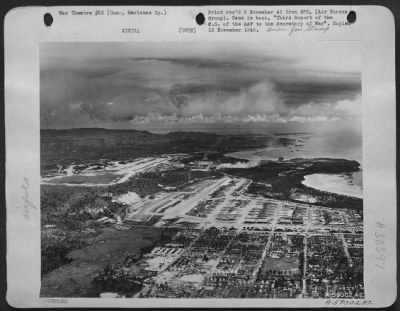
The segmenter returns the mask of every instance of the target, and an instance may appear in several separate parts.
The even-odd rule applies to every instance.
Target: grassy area
[[[66,176],[59,178],[54,179],[50,181],[50,183],[55,184],[64,184],[62,183],[79,184],[89,183],[96,184],[105,184],[110,183],[117,180],[121,178],[121,176],[111,173],[99,173],[94,176],[74,175],[70,176]]]
[[[135,176],[123,184],[113,185],[108,187],[108,191],[118,194],[127,193],[125,192],[131,191],[135,192],[142,197],[156,193],[163,189],[159,186],[168,187],[174,187],[178,188],[185,187],[189,181],[189,169],[180,168],[161,172],[147,172]],[[222,176],[221,172],[191,171],[190,175],[191,181],[198,179],[218,177]]]
[[[91,243],[87,230],[97,232],[108,226],[95,221],[104,216],[112,218],[118,215],[123,219],[127,208],[124,204],[113,202],[112,198],[130,191],[137,193],[142,197],[154,194],[163,189],[159,185],[179,187],[188,184],[188,170],[182,169],[161,172],[149,172],[136,175],[124,183],[106,187],[95,187],[91,188],[78,186],[46,185],[41,185],[41,214],[42,234],[41,241],[42,263],[42,275],[45,275],[55,269],[69,263],[68,254],[75,249],[79,249]],[[221,173],[202,172],[192,172],[192,180],[208,177],[212,178],[212,174],[217,175]],[[150,226],[158,221],[159,217],[154,216],[146,225]],[[50,228],[46,229],[47,224]]]
[[[86,161],[97,161],[100,159],[121,160],[125,160],[171,153],[188,153],[210,151],[216,151],[220,153],[217,157],[221,157],[223,153],[246,149],[252,149],[266,147],[270,138],[262,136],[240,135],[220,135],[208,133],[184,132],[174,132],[166,134],[155,134],[144,131],[128,130],[82,129],[70,129],[68,130],[41,130],[41,175],[56,169],[59,164],[65,167],[74,162],[83,163]]]
[[[184,187],[188,182],[189,171],[186,169],[175,169],[162,172],[148,172],[136,175],[131,178],[125,183],[103,187],[88,187],[53,185],[41,185],[41,215],[42,225],[51,224],[59,225],[66,229],[71,229],[69,225],[79,228],[83,225],[80,221],[92,220],[100,218],[105,213],[111,214],[123,212],[123,206],[119,205],[111,201],[111,195],[115,197],[128,192],[134,192],[143,197],[154,194],[162,190],[161,186]],[[221,176],[222,174],[218,172],[209,172],[195,171],[191,173],[191,180],[206,178],[213,178],[213,176]],[[104,208],[104,212],[95,213],[102,208]]]
[[[261,270],[261,274],[265,274],[268,270],[293,270],[293,273],[297,273],[299,272],[298,267],[299,269],[299,262],[298,258],[294,257],[283,257],[278,259],[274,258],[270,258],[266,257],[263,263],[262,269]]]
[[[89,246],[69,252],[67,256],[71,262],[52,271],[42,277],[41,288],[41,297],[88,297],[92,295],[91,282],[97,274],[103,272],[104,267],[108,264],[123,263],[126,257],[131,255],[140,254],[143,249],[151,247],[156,244],[162,235],[163,229],[148,227],[150,228],[139,228],[119,231],[115,229],[111,228],[104,229],[101,234],[88,240]]]

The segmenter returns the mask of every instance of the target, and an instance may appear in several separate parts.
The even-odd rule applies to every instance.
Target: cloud
[[[273,122],[277,123],[294,122],[313,122],[358,117],[360,110],[360,99],[355,99],[361,92],[361,82],[356,50],[351,42],[343,46],[332,43],[327,47],[321,43],[310,46],[302,45],[296,49],[282,44],[272,48],[261,45],[249,47],[226,44],[200,45],[194,44],[158,44],[148,43],[139,45],[131,43],[99,44],[60,44],[41,45],[41,127],[75,126],[84,127],[90,124],[104,124],[117,123],[128,127],[137,124],[151,124],[155,122],[176,123],[196,123]],[[343,52],[353,55],[351,64],[344,64]],[[314,57],[329,47],[330,52],[318,61]]]
[[[257,167],[260,163],[259,161],[248,161],[250,162],[245,162],[227,163],[223,163],[217,166],[217,169],[237,168],[241,169]]]
[[[322,115],[318,115],[320,116],[311,116],[307,117],[303,116],[293,116],[289,118],[288,119],[289,122],[298,122],[302,123],[309,122],[316,122],[335,121],[340,120],[339,118],[335,117],[330,117]]]
[[[361,99],[361,95],[358,95],[354,100],[344,99],[346,100],[341,100],[336,103],[334,107],[334,110],[340,113],[341,113],[352,116],[357,116],[357,117],[361,116],[362,112]]]
[[[285,109],[283,100],[275,90],[273,83],[265,80],[247,88],[243,87],[236,92],[216,91],[213,90],[208,92],[191,94],[186,96],[184,105],[177,106],[179,113],[184,116],[196,115],[201,113],[206,116],[209,116],[218,113],[225,115],[243,115],[259,113],[273,113]]]

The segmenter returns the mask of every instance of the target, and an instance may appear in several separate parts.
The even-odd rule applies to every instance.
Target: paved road
[[[305,234],[304,239],[304,257],[303,276],[303,282],[302,297],[303,299],[306,294],[306,280],[307,274],[308,258],[308,237],[309,233],[308,232],[312,223],[312,211],[310,207],[307,207],[307,221]]]
[[[340,233],[340,235],[342,242],[345,254],[348,259],[350,265],[353,265],[352,259],[349,253],[348,249],[348,245],[344,237],[344,234],[342,233]]]
[[[261,257],[254,270],[255,271],[257,272],[261,268],[264,261],[267,255],[267,253],[269,249],[272,242],[272,238],[278,221],[280,212],[282,208],[284,202],[282,200],[277,206],[276,210],[275,208],[274,220],[273,222],[268,240],[264,249]],[[251,279],[251,283],[255,282],[257,277],[257,273],[254,273],[252,281]]]

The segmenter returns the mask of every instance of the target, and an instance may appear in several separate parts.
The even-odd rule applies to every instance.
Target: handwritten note
[[[37,209],[37,208],[33,203],[30,198],[30,185],[29,180],[27,177],[23,177],[23,182],[21,186],[21,187],[23,190],[21,198],[23,203],[22,204],[22,209],[20,205],[16,207],[21,208],[23,211],[24,218],[27,220],[29,220],[29,216],[31,208],[32,209]]]
[[[385,253],[386,252],[385,245],[385,225],[379,222],[376,222],[375,232],[375,236],[376,256],[376,261],[375,266],[378,268],[383,270],[385,267],[385,262],[386,258]]]
[[[373,304],[372,300],[361,299],[361,300],[342,299],[329,299],[325,301],[325,304],[328,306],[342,306],[347,305],[352,306],[350,305],[363,306],[371,305]]]

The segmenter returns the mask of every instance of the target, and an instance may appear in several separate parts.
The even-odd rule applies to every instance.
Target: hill
[[[41,172],[56,168],[57,165],[67,165],[73,162],[102,159],[119,160],[125,160],[171,153],[186,153],[206,151],[215,151],[223,153],[244,149],[249,149],[265,147],[268,143],[270,138],[266,136],[236,135],[220,135],[211,133],[191,132],[173,132],[166,134],[156,134],[145,131],[129,130],[114,130],[98,128],[74,128],[76,129],[56,130],[51,130],[47,129],[41,130]]]

